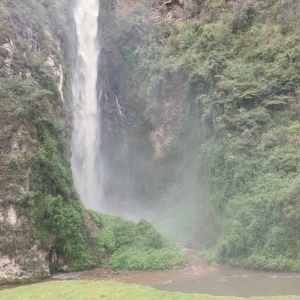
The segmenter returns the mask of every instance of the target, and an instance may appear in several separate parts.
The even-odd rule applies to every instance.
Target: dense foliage
[[[178,248],[161,234],[155,230],[151,224],[147,220],[142,220],[137,224],[131,221],[126,221],[120,218],[101,214],[94,211],[88,211],[93,219],[101,229],[101,233],[96,235],[97,243],[97,251],[108,254],[109,264],[113,269],[123,269],[134,270],[138,269],[145,270],[178,268],[183,267],[186,263],[186,258],[179,252]]]
[[[300,185],[299,169],[300,121],[300,87],[299,52],[300,47],[299,2],[295,0],[281,1],[274,0],[262,1],[192,1],[186,6],[185,21],[164,21],[165,10],[161,9],[162,22],[157,22],[148,15],[149,11],[141,4],[123,19],[116,39],[116,44],[130,73],[131,79],[136,89],[136,96],[144,106],[143,111],[144,121],[139,128],[149,134],[166,118],[164,103],[180,103],[179,117],[180,123],[173,121],[173,133],[165,134],[164,156],[157,159],[156,174],[160,187],[176,183],[172,196],[167,199],[166,206],[173,206],[189,198],[188,189],[182,190],[183,172],[192,165],[196,166],[197,181],[196,206],[196,229],[194,238],[203,244],[203,231],[213,228],[211,236],[209,232],[204,236],[218,242],[211,257],[219,262],[262,269],[291,270],[300,269],[299,193]],[[208,222],[200,221],[208,215],[212,216]]]

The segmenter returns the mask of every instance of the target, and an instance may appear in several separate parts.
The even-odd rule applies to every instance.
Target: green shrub
[[[97,243],[97,249],[100,253],[104,253],[108,256],[110,255],[108,262],[113,269],[125,269],[134,270],[139,269],[143,270],[156,269],[163,269],[178,268],[184,266],[186,263],[186,259],[175,246],[162,235],[154,229],[152,225],[147,220],[142,220],[137,224],[135,224],[131,221],[126,221],[120,218],[101,214],[94,211],[88,211],[97,225],[98,224],[101,228],[101,233],[96,235]]]

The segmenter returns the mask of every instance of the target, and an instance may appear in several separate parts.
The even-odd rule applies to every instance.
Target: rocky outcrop
[[[158,0],[160,1],[150,2],[150,0],[148,5],[147,3],[147,8],[150,15],[154,20],[158,22],[174,20],[182,18],[184,13],[184,7],[185,3],[184,0]],[[117,2],[115,13],[116,17],[119,18],[126,17],[140,2],[136,0],[121,0]]]
[[[16,210],[13,204],[8,204],[6,205],[1,203],[2,201],[0,203],[0,222],[3,223],[5,222],[12,226],[19,226],[21,225],[21,221],[20,218],[18,218]]]
[[[101,154],[102,156],[104,172],[104,193],[102,207],[102,211],[112,214],[116,214],[125,217],[133,218],[138,214],[145,217],[149,210],[147,208],[147,199],[153,196],[153,191],[151,187],[151,159],[145,155],[146,150],[149,145],[149,137],[137,131],[141,117],[138,103],[134,103],[134,97],[125,94],[124,92],[129,91],[134,94],[130,89],[126,80],[126,70],[120,59],[115,52],[107,50],[105,45],[103,45],[99,67],[99,78],[98,87],[100,95],[102,112],[101,122],[102,136]]]
[[[64,74],[62,64],[58,63],[58,62],[54,55],[49,55],[45,63],[45,65],[50,67],[52,69],[52,73],[59,78],[59,82],[57,86],[62,102],[64,102],[63,86],[64,84]]]
[[[0,129],[0,284],[17,282],[28,282],[50,276],[49,260],[50,250],[36,238],[35,226],[34,203],[31,188],[30,177],[38,145],[32,121],[38,117],[34,115],[34,105],[44,105],[42,98],[57,91],[59,101],[64,102],[64,68],[58,56],[63,57],[61,42],[55,32],[54,19],[50,19],[44,7],[33,1],[30,8],[27,4],[17,1],[0,1],[0,23],[1,27],[0,40],[0,54],[1,108]],[[49,91],[51,79],[48,74],[53,77],[53,91]],[[46,117],[49,109],[45,106],[43,111]],[[45,18],[49,18],[47,24],[43,23]],[[27,103],[28,115],[24,103]]]
[[[41,278],[48,277],[50,273],[48,258],[48,252],[37,244],[34,244],[24,249],[20,249],[12,255],[0,255],[0,283],[27,282],[33,281]]]

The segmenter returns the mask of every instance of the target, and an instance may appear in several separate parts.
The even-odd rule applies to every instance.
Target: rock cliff
[[[123,246],[125,251],[133,251],[128,244],[135,244],[135,229],[138,237],[141,225],[144,233],[143,239],[136,238],[138,245],[134,251],[146,252],[158,257],[164,254],[147,242],[147,234],[151,235],[155,234],[161,241],[158,249],[168,250],[173,253],[161,268],[183,265],[185,261],[176,248],[154,230],[150,224],[143,223],[136,229],[133,223],[87,211],[81,202],[74,188],[70,165],[70,137],[72,130],[72,104],[70,67],[73,61],[76,45],[72,11],[73,1],[36,1],[22,0],[12,1],[0,0],[0,9],[0,177],[0,284],[30,282],[50,276],[50,272],[61,271],[81,270],[104,264],[108,266],[110,257],[115,251],[114,264],[118,268],[119,247]],[[117,197],[127,195],[131,189],[134,194],[139,183],[122,183],[128,168],[121,168],[128,153],[126,147],[128,134],[124,132],[136,127],[137,119],[133,108],[123,103],[120,85],[126,72],[119,60],[115,60],[109,49],[104,48],[101,54],[99,69],[99,89],[104,90],[101,99],[103,110],[103,120],[105,127],[104,141],[107,138],[106,148],[101,150],[107,161],[107,188],[106,195],[112,194],[111,200],[115,198],[114,185],[118,185]],[[101,11],[111,10],[115,3],[111,1],[103,3]],[[118,232],[121,226],[127,239],[118,240]],[[108,178],[115,173],[122,170],[119,183],[117,178]],[[104,15],[99,20],[105,24],[108,15]],[[124,3],[121,10],[125,15],[126,7]],[[141,255],[139,265],[141,269],[143,257]],[[105,209],[110,211],[110,204]],[[120,158],[114,163],[116,157]]]

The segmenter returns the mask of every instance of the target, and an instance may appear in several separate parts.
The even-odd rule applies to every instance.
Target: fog
[[[157,155],[154,143],[151,139],[150,134],[141,130],[141,123],[144,119],[140,107],[135,107],[123,96],[124,90],[124,80],[127,74],[115,51],[111,51],[102,45],[102,33],[104,24],[101,19],[101,6],[99,16],[94,12],[98,10],[96,1],[90,0],[86,2],[78,1],[74,9],[74,15],[77,31],[77,55],[73,65],[73,77],[72,86],[75,108],[73,117],[74,127],[72,138],[72,169],[75,186],[86,208],[112,215],[116,215],[136,222],[142,219],[146,219],[154,223],[157,228],[173,240],[194,243],[196,235],[201,236],[204,244],[210,246],[215,237],[211,237],[211,231],[215,230],[214,223],[210,228],[209,232],[198,227],[202,224],[206,225],[211,222],[211,210],[206,189],[199,186],[203,183],[199,178],[199,173],[194,162],[197,157],[196,147],[190,147],[190,135],[185,136],[178,139],[175,151],[175,158],[169,162],[164,160],[164,156]],[[167,140],[172,135],[172,126],[178,127],[178,115],[175,121],[162,129]],[[145,7],[137,4],[136,11],[137,16],[144,15],[149,17]],[[160,114],[165,109],[157,104],[152,114]],[[87,23],[83,17],[91,12]],[[155,94],[160,98],[160,92],[156,89]],[[167,76],[165,80],[173,80]],[[167,114],[161,118],[169,118]],[[170,99],[174,96],[171,92]]]

